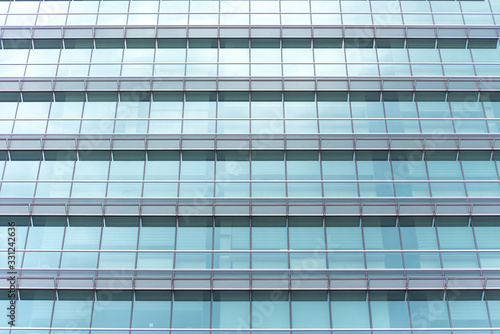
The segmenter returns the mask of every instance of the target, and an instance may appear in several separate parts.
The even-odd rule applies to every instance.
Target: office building
[[[0,303],[5,313],[0,334],[209,334],[249,333],[387,334],[500,334],[500,145],[500,50],[499,46],[500,0],[453,1],[241,0],[85,1],[0,1],[0,207],[3,295]]]

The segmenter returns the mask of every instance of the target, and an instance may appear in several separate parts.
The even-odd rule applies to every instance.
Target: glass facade
[[[7,315],[0,324],[0,334],[364,334],[500,334],[500,80],[500,0],[300,0],[0,1],[0,277],[0,305]]]

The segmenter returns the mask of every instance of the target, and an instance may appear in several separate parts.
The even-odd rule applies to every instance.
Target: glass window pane
[[[97,328],[128,328],[130,325],[130,318],[132,302],[132,291],[106,290],[96,291],[96,300],[94,305],[94,309],[92,323],[92,327]]]
[[[403,253],[405,267],[408,269],[437,269],[441,268],[441,262],[440,258],[439,253],[435,252],[413,252],[409,253]]]
[[[366,260],[368,269],[398,269],[403,268],[402,257],[401,253],[394,253],[378,252],[376,253],[366,253]]]
[[[66,230],[64,246],[64,249],[85,250],[97,250],[99,246],[101,234],[102,217],[70,217],[69,226]]]
[[[322,252],[316,251],[315,252],[299,253],[290,253],[290,269],[305,271],[309,270],[322,269],[326,269],[326,254]]]
[[[287,161],[286,165],[287,169],[287,176],[288,180],[317,180],[321,179],[320,170],[319,156],[319,152],[311,151],[287,151]]]
[[[248,218],[242,217],[217,217],[215,222],[214,235],[214,250],[246,250],[250,249],[250,230]]]
[[[78,252],[71,252],[65,251],[67,252],[63,252],[61,262],[61,268],[86,269],[96,269],[97,267],[98,255],[100,254],[97,252],[84,252],[86,253]]]
[[[272,270],[281,269],[289,269],[288,260],[288,254],[283,252],[279,253],[262,253],[252,253],[252,269],[274,269]],[[265,274],[268,275],[273,275],[272,271]]]
[[[420,328],[446,328],[450,326],[446,302],[444,299],[444,295],[442,291],[408,291],[408,298],[410,301],[411,318],[413,327]]]
[[[359,250],[363,249],[363,244],[361,227],[359,227],[359,217],[327,217],[326,222],[327,244],[329,249],[344,249]]]
[[[401,248],[399,240],[399,231],[397,227],[367,227],[366,224],[363,230],[364,234],[365,246],[367,250],[369,249],[388,250],[392,249],[396,250]]]
[[[166,328],[170,327],[171,291],[135,291],[135,301],[133,306],[132,321],[132,327],[139,328]]]
[[[50,327],[51,314],[53,305],[53,297],[51,299],[48,295],[47,298],[44,297],[45,300],[21,300],[17,301],[16,306],[16,314],[26,315],[21,317],[16,317],[15,325],[21,327]],[[51,295],[53,296],[53,290]]]
[[[137,269],[173,269],[173,265],[174,255],[173,253],[155,253],[149,252],[147,253],[138,253],[137,264]]]
[[[99,259],[99,269],[118,269],[122,270],[129,269],[134,269],[136,262],[136,253],[130,252],[101,252]]]
[[[250,295],[248,291],[213,291],[212,328],[242,328],[242,320],[250,318]]]
[[[481,299],[482,291],[470,291],[448,290],[448,296],[451,321],[453,327],[489,327],[489,324],[486,306],[486,302]]]
[[[214,269],[250,269],[250,253],[243,253],[237,252],[239,253],[214,253]]]
[[[102,242],[101,249],[108,250],[135,250],[137,247],[137,241],[138,227],[117,227],[113,226],[109,227],[107,226],[103,228]]]
[[[332,323],[332,328],[370,328],[368,303],[366,296],[366,292],[362,291],[336,291],[331,293]]]
[[[252,291],[252,327],[260,329],[261,328],[267,329],[282,328],[290,328],[290,315],[288,291],[274,290],[276,291]]]
[[[27,241],[26,248],[35,250],[38,249],[55,249],[60,250],[62,247],[62,242],[64,231],[64,226],[59,227],[57,226],[32,226],[29,231],[28,239]]]
[[[58,290],[58,300],[55,301],[53,318],[52,322],[52,326],[57,327],[67,327],[70,323],[76,328],[80,327],[81,328],[89,327],[90,325],[93,299],[93,295],[91,291]]]
[[[493,327],[498,327],[500,323],[500,297],[497,292],[491,291],[486,291],[486,296],[488,300],[488,306],[492,324]]]
[[[401,226],[401,236],[403,249],[419,250],[420,249],[437,249],[437,240],[436,231],[434,227],[430,226]]]
[[[254,217],[252,221],[252,249],[257,250],[284,250],[288,249],[287,240],[287,232],[285,219],[282,217]]]
[[[373,326],[375,328],[405,328],[410,327],[408,305],[405,300],[404,291],[370,291],[370,304]]]
[[[174,249],[175,235],[175,218],[171,217],[142,217],[142,225],[140,229],[139,242],[138,250],[170,250]]]
[[[327,291],[292,291],[291,296],[291,308],[292,328],[330,328],[330,321]]]
[[[176,243],[177,250],[212,250],[212,217],[179,217],[179,226],[177,229],[177,245]]]
[[[442,253],[443,269],[463,269],[465,268],[470,269],[479,269],[478,258],[476,252],[454,252],[452,253]]]
[[[210,291],[175,291],[174,294],[173,304],[172,325],[173,328],[209,328],[210,324]]]
[[[175,258],[175,269],[212,269],[212,253],[185,253],[177,252]]]
[[[496,236],[500,235],[500,226],[475,226],[474,229],[478,249],[493,249],[498,248],[498,240]]]
[[[323,222],[321,217],[289,217],[289,227],[290,249],[293,250],[325,250],[325,240]]]

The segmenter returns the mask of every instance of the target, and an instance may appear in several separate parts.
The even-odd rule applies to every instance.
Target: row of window
[[[219,39],[205,38],[141,38],[111,39],[107,38],[88,39],[1,39],[0,48],[7,49],[90,49],[141,49],[168,48],[172,49],[199,48],[205,49],[209,48],[244,48],[268,49],[291,48],[296,49],[325,48],[329,49],[350,48],[373,49],[371,48],[394,49],[408,48],[413,49],[494,49],[498,48],[498,39],[486,38],[441,38],[437,39],[421,38],[406,39],[400,38],[309,38],[251,38],[223,38]]]
[[[65,216],[33,216],[31,226],[28,217],[2,217],[2,222],[14,222],[16,226],[16,249],[77,251],[82,250],[116,250],[193,251],[281,251],[285,250],[321,252],[321,256],[325,257],[324,251],[399,251],[476,250],[500,250],[496,237],[500,231],[500,217],[473,217],[474,226],[469,226],[469,217],[463,216],[454,217],[442,216],[433,217],[400,217],[396,226],[396,217],[363,217],[361,228],[359,217],[292,217],[252,217],[251,224],[248,217],[179,217],[176,224],[176,217],[143,217],[139,226],[139,217],[122,217],[106,216],[104,226],[102,217],[88,217],[70,216],[68,225]],[[4,227],[1,239],[2,249],[7,250],[9,238],[8,227]],[[439,258],[439,253],[428,253],[430,260],[434,254]],[[352,257],[357,254],[363,259],[363,253],[351,253]],[[391,253],[395,256],[401,257],[401,253]],[[308,253],[311,259],[316,253]],[[474,257],[476,253],[468,253]]]
[[[81,12],[83,7],[89,11],[97,11],[97,7],[104,12],[126,12],[129,7],[131,12],[142,12],[155,11],[160,4],[160,9],[168,8],[173,12],[219,12],[244,12],[250,11],[255,12],[309,12],[310,8],[308,1],[250,1],[246,0],[233,1],[229,0],[215,1],[198,0],[194,1],[181,0],[164,2],[150,1],[132,1],[129,6],[127,1],[119,1],[114,7],[112,3],[91,2],[84,4],[59,5],[57,7],[66,9],[70,6],[70,12]],[[312,0],[310,7],[315,11],[324,8],[330,11],[338,12],[341,6],[345,12],[371,12],[370,8],[375,12],[379,12],[389,6],[392,12],[399,11],[400,7],[403,12],[428,12],[432,10],[436,12],[468,12],[475,8],[474,12],[489,12],[492,6],[494,13],[499,6],[493,1],[483,0],[476,0],[475,4],[466,0],[442,3],[438,1],[423,3],[419,1],[405,0],[400,5],[395,1],[378,0],[374,1],[344,1],[320,1]],[[22,7],[33,13],[38,9],[38,3],[29,3],[24,6],[17,4],[11,5],[12,11],[19,12],[18,7]],[[40,9],[44,9],[50,5],[42,4]]]
[[[237,65],[243,66],[273,64],[293,65],[301,63],[305,65],[346,64],[350,65],[370,63],[380,63],[383,70],[389,63],[394,66],[411,65],[469,65],[475,63],[481,68],[488,64],[497,64],[500,53],[500,49],[407,49],[355,49],[351,48],[345,49],[321,48],[309,49],[284,49],[260,48],[244,49],[240,48],[204,49],[200,48],[144,49],[119,49],[42,49],[24,50],[16,49],[0,50],[0,60],[5,64],[20,65],[24,64],[33,65],[53,65],[57,64],[66,65],[70,64],[81,65],[115,64],[134,65],[178,65],[200,65],[204,63],[220,64],[222,69]],[[143,66],[146,71],[148,66]]]
[[[383,91],[320,91],[316,92],[288,91],[283,92],[279,91],[235,91],[231,92],[189,91],[184,92],[174,91],[122,91],[118,92],[108,91],[69,92],[62,91],[50,92],[45,91],[23,92],[0,92],[0,102],[54,102],[117,102],[144,102],[148,101],[161,102],[211,102],[242,102],[246,101],[261,102],[312,102],[316,101],[321,102],[381,102],[410,102],[414,101],[421,102],[465,102],[472,104],[477,101],[500,102],[500,92],[494,91],[475,92],[461,91]],[[314,104],[302,105],[297,104],[296,107],[300,108],[316,106]],[[347,106],[339,104],[340,105],[324,105],[331,108]],[[171,108],[182,108],[182,105],[171,104]],[[370,103],[365,105],[371,109],[377,106]],[[199,104],[197,108],[206,108],[209,106]],[[245,107],[245,104],[235,105],[230,106],[234,108],[238,106]],[[439,107],[443,108],[448,104],[440,104]],[[38,105],[28,105],[26,107],[32,108]],[[13,105],[4,105],[8,108]],[[290,103],[288,107],[294,107]],[[70,105],[74,107],[79,105]]]
[[[364,252],[343,251],[334,253],[321,251],[309,252],[264,251],[260,252],[190,252],[182,251],[168,252],[152,251],[148,252],[138,251],[18,251],[16,257],[18,264],[16,269],[22,268],[24,276],[78,276],[87,277],[96,275],[96,270],[102,271],[101,275],[105,276],[114,275],[113,271],[126,271],[117,275],[132,276],[135,269],[140,276],[158,276],[171,277],[173,270],[176,277],[209,277],[213,275],[218,277],[249,278],[251,274],[255,277],[278,278],[286,278],[289,274],[294,277],[305,276],[319,278],[326,278],[329,272],[331,276],[363,277],[367,275],[400,277],[416,275],[430,277],[465,275],[473,277],[479,276],[479,270],[483,270],[482,276],[496,277],[498,273],[500,252],[485,251],[473,252],[458,251],[450,252],[427,251],[381,252],[368,251]],[[8,262],[7,252],[3,251],[0,255],[3,264]],[[1,275],[8,276],[9,267],[5,264]],[[64,273],[57,274],[58,269]]]
[[[17,49],[0,50],[0,60],[5,64],[19,65],[27,63],[31,65],[54,64],[60,63],[61,65],[74,64],[84,65],[106,63],[122,63],[126,65],[145,65],[155,63],[159,65],[176,65],[187,64],[199,65],[203,63],[218,63],[225,66],[240,64],[242,66],[270,64],[293,64],[297,63],[308,64],[314,63],[318,65],[331,64],[350,64],[379,63],[383,65],[391,64],[408,65],[409,61],[412,65],[451,64],[468,64],[475,63],[479,65],[496,64],[500,53],[500,49],[407,49],[335,49],[331,48],[301,49],[279,49],[265,48],[239,49],[235,48],[229,49],[176,48],[168,49],[119,49],[58,49],[54,50],[46,49],[21,50]]]
[[[96,25],[103,26],[147,26],[154,27],[159,25],[164,26],[204,26],[211,25],[248,27],[249,25],[269,27],[292,26],[350,26],[375,25],[396,26],[407,25],[424,27],[437,25],[454,27],[459,26],[493,26],[500,21],[500,15],[493,15],[488,13],[460,14],[419,13],[411,14],[388,11],[384,13],[376,13],[372,14],[367,11],[360,14],[351,13],[347,14],[336,11],[329,13],[318,12],[311,14],[225,14],[157,14],[155,9],[152,14],[64,14],[32,14],[13,14],[0,16],[0,23],[8,27],[36,26],[40,27],[51,26],[92,26]]]
[[[454,119],[459,128],[489,119],[500,118],[500,103],[496,92],[481,94],[482,102],[478,100],[478,94],[463,92],[458,96],[454,93],[436,93],[417,92],[415,98],[411,92],[392,93],[386,92],[381,103],[379,92],[352,92],[348,102],[346,92],[318,92],[316,102],[314,93],[292,92],[285,92],[285,102],[281,102],[282,92],[252,92],[250,103],[248,92],[232,93],[219,93],[219,102],[215,93],[186,93],[186,101],[182,102],[183,92],[153,92],[153,102],[149,92],[121,92],[120,97],[121,101],[117,103],[118,95],[109,93],[103,94],[88,92],[86,98],[84,93],[55,94],[56,102],[50,102],[53,98],[53,93],[23,93],[24,102],[2,102],[1,120],[17,119],[20,124],[35,120],[70,121],[100,121],[101,126],[96,126],[94,130],[106,127],[116,119],[117,123],[127,124],[131,127],[135,124],[140,128],[140,124],[150,120],[152,124],[162,120],[166,122],[165,135],[183,119],[186,124],[202,121],[215,124],[214,119],[218,118],[222,125],[230,119],[239,120],[233,124],[248,124],[250,118],[257,125],[259,119],[266,119],[269,129],[283,127],[283,120],[291,127],[295,119],[304,119],[306,125],[312,121],[316,126],[313,132],[317,132],[317,122],[324,126],[336,119],[331,125],[344,123],[350,124],[352,118],[355,124],[363,119],[386,119],[390,125],[416,122],[420,118],[424,129],[427,123],[443,122],[442,128],[448,130],[446,123],[450,123]],[[19,93],[0,93],[1,100],[15,101],[20,98]],[[462,124],[464,119],[475,119]],[[12,121],[3,122],[7,124],[13,125]],[[491,120],[490,126],[497,121]],[[61,102],[62,98],[69,102]],[[346,129],[343,125],[339,130]]]
[[[98,77],[113,77],[148,78],[152,76],[168,78],[198,77],[238,77],[244,79],[251,75],[255,77],[314,77],[316,72],[318,77],[333,77],[344,78],[348,74],[352,77],[369,77],[373,78],[386,77],[442,77],[443,75],[453,77],[491,77],[491,73],[499,73],[500,65],[492,64],[405,64],[346,64],[290,64],[254,64],[250,66],[246,64],[154,64],[115,64],[64,64],[58,65],[54,64],[42,65],[0,65],[0,77],[6,78],[33,77],[41,78],[54,77],[71,77],[75,78]]]
[[[427,161],[422,161],[422,151],[407,151],[392,153],[394,159],[389,161],[387,151],[358,151],[353,161],[353,151],[323,151],[321,162],[318,151],[288,151],[286,161],[283,151],[253,151],[250,163],[248,151],[218,151],[216,163],[213,151],[183,151],[181,163],[177,151],[149,151],[147,162],[143,151],[113,151],[114,160],[110,162],[110,151],[91,151],[79,152],[80,160],[75,161],[75,151],[48,152],[44,155],[51,160],[40,161],[40,152],[20,152],[18,159],[0,163],[0,172],[3,172],[3,181],[93,181],[187,181],[209,181],[213,188],[212,181],[232,182],[226,186],[249,186],[248,181],[265,181],[275,182],[292,181],[389,181],[445,181],[478,180],[494,182],[498,180],[496,162],[491,160],[491,151],[481,151],[462,155],[462,161],[457,161],[456,151],[437,151],[426,154]],[[32,153],[35,161],[22,157],[24,153]],[[392,183],[387,183],[386,187],[392,187]],[[321,189],[321,183],[314,183]],[[427,182],[420,184],[426,188]],[[142,184],[130,184],[135,187]]]
[[[87,134],[102,136],[113,134],[144,134],[177,135],[182,133],[192,135],[204,134],[253,135],[267,137],[272,135],[295,134],[305,134],[309,135],[326,134],[421,134],[433,136],[437,135],[460,134],[493,134],[500,133],[500,122],[496,120],[454,120],[449,119],[439,120],[381,120],[377,119],[351,120],[291,120],[266,119],[262,120],[217,120],[150,120],[117,120],[115,125],[115,120],[49,120],[34,120],[0,121],[0,132],[23,135],[30,134]]]
[[[251,64],[195,64],[120,64],[89,64],[33,65],[0,65],[1,72],[0,76],[5,78],[34,77],[42,78],[51,77],[75,77],[79,78],[94,77],[113,77],[148,78],[152,76],[169,78],[176,77],[181,79],[185,77],[236,77],[244,79],[251,75],[255,77],[313,77],[317,71],[319,77],[333,77],[344,78],[348,74],[353,77],[369,77],[373,78],[386,77],[440,77],[444,75],[452,77],[469,77],[482,76],[487,77],[492,73],[498,73],[500,65],[488,64],[410,64],[391,65],[387,64],[346,64],[323,64]]]
[[[487,291],[449,290],[445,293],[441,291],[369,291],[334,291],[330,293],[326,291],[216,291],[145,291],[99,290],[95,292],[87,290],[58,290],[56,299],[54,290],[21,290],[16,306],[19,316],[15,323],[17,327],[66,328],[90,328],[206,328],[222,328],[240,331],[246,329],[330,329],[355,328],[359,329],[382,328],[430,328],[434,329],[459,328],[483,328],[498,327],[500,323],[500,303],[498,290]],[[2,300],[4,310],[9,304],[9,300]],[[437,333],[450,334],[449,330]],[[331,332],[317,331],[322,334]],[[405,334],[410,332],[398,331]]]
[[[0,197],[12,200],[12,198],[56,198],[64,200],[70,197],[100,201],[104,198],[129,199],[144,198],[171,201],[175,198],[205,199],[222,198],[234,199],[265,198],[316,198],[347,199],[370,198],[418,198],[427,200],[431,197],[450,199],[464,198],[493,200],[500,197],[500,186],[498,181],[482,182],[458,182],[442,181],[429,183],[425,181],[393,182],[323,182],[287,182],[281,181],[255,182],[251,183],[247,181],[229,182],[168,182],[112,182],[100,181],[66,182],[58,181],[52,182],[4,181],[0,191]]]

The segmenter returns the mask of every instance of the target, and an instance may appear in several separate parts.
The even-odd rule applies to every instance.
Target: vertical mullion
[[[93,292],[93,298],[91,306],[91,311],[89,327],[89,332],[90,334],[90,329],[92,329],[93,321],[93,317],[95,309],[95,305],[97,298],[97,291],[94,283]],[[95,278],[94,281],[95,283]]]
[[[52,333],[52,326],[54,318],[55,304],[58,298],[57,297],[57,292],[54,288],[54,294],[52,307],[51,316],[49,324],[49,333]]]
[[[353,134],[352,145],[353,143],[353,157],[355,164],[356,182],[358,195],[357,197],[358,203],[361,203],[360,181],[359,177],[358,162],[357,154],[356,139],[356,135],[354,127],[354,120],[352,111],[351,100],[351,93],[349,90],[348,95],[348,101],[351,119],[351,123]]]
[[[35,202],[37,189],[38,187],[40,173],[41,165],[44,160],[44,150],[43,152],[44,146],[44,141],[43,143],[41,139],[39,139],[41,146],[41,153],[39,161],[36,179],[34,180],[35,184],[33,195],[33,203]],[[52,99],[54,99],[54,94],[55,93],[51,92],[52,96]],[[49,109],[50,111],[50,107],[52,103],[53,102],[50,102]],[[48,118],[46,122],[48,123]]]
[[[475,250],[475,252],[479,266],[479,268],[480,276],[483,277],[483,272],[479,254],[478,249],[476,237],[474,228],[473,224],[473,220],[471,216],[469,216],[469,226],[470,226],[474,242]],[[490,326],[491,328],[491,323]]]
[[[74,185],[75,180],[75,176],[76,166],[79,160],[79,154],[77,149],[78,147],[75,138],[75,157],[72,175],[71,178],[70,191],[69,193],[68,204],[70,204],[72,199],[72,193]],[[85,91],[84,92],[84,100],[82,104],[82,108],[80,121],[79,128],[79,133],[81,133],[81,128],[83,120],[83,113],[86,103],[87,99],[87,95]]]
[[[133,272],[134,272],[133,276],[134,281],[137,276],[138,259],[139,251],[139,243],[141,231],[142,223],[142,209],[140,212],[141,215],[137,218],[139,218],[139,225],[137,231],[137,239],[135,253],[135,263]],[[134,300],[135,294],[134,295],[132,299]],[[135,287],[135,280],[133,286]]]
[[[65,227],[64,225],[63,237],[61,245],[60,257],[59,262],[58,269],[57,267],[58,276],[61,276],[61,267],[62,263],[63,251],[65,243],[65,239],[67,230],[67,228],[69,225],[69,217],[67,216],[65,216],[66,220]],[[52,328],[52,325],[51,326]]]
[[[487,300],[487,296],[486,291],[489,291],[487,290],[483,290],[482,292],[483,296],[483,300],[485,304],[488,317],[489,327],[492,328],[493,328],[492,319],[490,310],[489,305]]]
[[[131,334],[132,328],[132,316],[134,311],[135,303],[135,283],[133,280],[133,284],[131,294],[132,294],[131,299],[131,307],[129,317],[130,317],[129,322],[129,326],[128,333]],[[136,253],[137,255],[137,252]],[[137,259],[137,256],[136,257]]]
[[[174,218],[174,223],[175,229],[174,234],[173,261],[172,265],[171,286],[171,298],[170,319],[170,330],[172,327],[173,320],[173,316],[174,300],[175,292],[173,289],[174,285],[175,273],[175,261],[177,256],[176,252],[177,236],[178,222],[177,224],[178,218],[177,214]]]
[[[8,150],[6,150],[6,156],[4,162],[3,160],[4,165],[0,170],[0,176],[2,181],[4,180],[4,177],[5,169],[9,160],[10,160],[9,157],[10,151]],[[0,183],[0,190],[1,190],[3,182],[1,182]]]
[[[366,293],[365,297],[368,305],[368,310],[369,320],[370,328],[372,331],[373,334],[373,324],[372,313],[371,308],[372,310],[371,303],[370,294],[370,290],[367,290]],[[364,239],[363,242],[364,244]]]
[[[441,249],[438,231],[436,223],[436,215],[434,212],[433,219],[433,225],[436,236],[436,242],[437,242],[439,258],[440,258],[441,270],[443,277],[445,276],[445,271],[443,259]]]
[[[290,255],[291,251],[290,244],[290,234],[289,227],[290,229],[289,222],[289,207],[287,204],[287,214],[285,218],[285,222],[287,238],[287,254],[288,268],[287,268],[289,284],[289,288],[291,289],[292,276],[291,261]]]
[[[367,263],[366,250],[364,234],[364,228],[363,217],[365,216],[360,216],[359,225],[361,230],[362,242],[364,259],[365,273],[365,277],[368,277],[368,270]],[[361,212],[362,208],[362,206],[360,209]]]
[[[26,253],[26,248],[29,235],[32,224],[32,217],[31,212],[28,218],[28,224],[26,236],[25,240],[25,244],[24,249],[21,256],[21,261],[19,261],[21,265],[19,267],[18,265],[19,275],[17,276],[21,276],[23,266],[24,262],[24,256]],[[16,263],[17,261],[17,255],[16,257]]]
[[[98,256],[95,273],[97,277],[99,273],[99,269],[100,261],[101,257],[102,243],[104,228],[105,228],[104,225],[105,224],[104,219],[105,221],[104,214],[104,209],[103,211],[103,215],[101,218],[101,231],[99,243]]]
[[[178,168],[177,185],[177,189],[176,206],[177,216],[179,213],[179,208],[180,202],[179,200],[181,187],[181,174],[182,168],[183,162],[182,164],[183,158],[182,160],[183,152],[183,136],[182,132],[183,130],[184,116],[185,94],[185,92],[183,92],[182,113],[181,118],[182,116],[181,125],[181,132],[179,140],[179,163]]]
[[[449,290],[445,290],[444,293],[444,297],[446,304],[448,315],[450,326],[450,332],[453,334],[454,334],[453,325],[451,324],[453,324],[451,315],[451,311],[449,303]]]
[[[172,288],[174,285],[174,279],[176,279],[175,271],[176,269],[177,250],[177,239],[179,224],[179,217],[178,214],[175,218],[175,229],[174,248],[173,268],[172,271],[173,271],[172,278]]]

